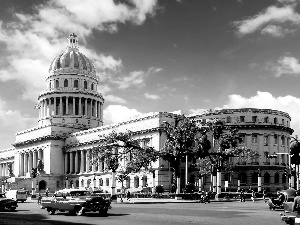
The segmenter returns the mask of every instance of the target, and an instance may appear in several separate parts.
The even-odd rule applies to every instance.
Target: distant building
[[[112,176],[105,163],[101,162],[97,165],[90,165],[88,161],[88,154],[99,141],[99,135],[111,133],[113,130],[120,131],[132,130],[138,138],[144,139],[143,145],[149,145],[158,150],[162,147],[166,137],[160,130],[164,120],[172,123],[178,114],[165,112],[149,113],[124,122],[103,127],[103,109],[104,99],[98,89],[98,79],[92,62],[85,56],[79,52],[77,35],[71,34],[68,39],[69,43],[65,52],[54,59],[50,66],[49,73],[46,79],[46,90],[41,93],[38,98],[39,104],[35,107],[39,109],[38,127],[18,132],[13,148],[0,150],[0,173],[2,180],[8,181],[2,183],[2,190],[8,187],[14,189],[21,188],[43,190],[49,189],[53,191],[67,187],[101,190],[111,192]],[[190,117],[203,120],[217,118],[224,121],[226,125],[237,127],[243,140],[242,144],[259,152],[260,156],[251,162],[244,164],[238,164],[233,172],[222,177],[223,188],[226,180],[228,180],[232,190],[242,187],[257,187],[257,173],[259,168],[263,176],[262,186],[271,189],[288,187],[287,180],[283,175],[283,170],[288,162],[290,136],[293,131],[290,127],[290,118],[288,114],[280,111],[265,109],[228,109],[212,111]],[[124,183],[124,187],[132,192],[147,191],[157,185],[163,185],[166,191],[170,190],[174,179],[172,169],[166,161],[159,159],[153,166],[155,170],[155,179],[152,173],[145,171],[131,175]],[[182,188],[186,181],[199,185],[198,169],[192,166],[193,162],[188,162],[188,178],[185,177],[186,164],[182,162]],[[212,189],[212,177],[208,173],[203,179],[205,189]],[[32,187],[31,168],[38,168],[39,174],[36,179],[36,186]],[[275,159],[266,158],[267,154],[275,154],[285,152]],[[117,183],[116,192],[121,191],[121,183]]]

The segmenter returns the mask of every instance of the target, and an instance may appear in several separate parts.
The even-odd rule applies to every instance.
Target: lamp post
[[[95,189],[96,183],[95,185],[96,181],[96,176],[94,174],[93,179],[93,191],[95,191]]]

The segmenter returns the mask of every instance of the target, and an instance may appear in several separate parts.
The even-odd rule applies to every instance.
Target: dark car
[[[6,198],[6,195],[4,193],[0,193],[0,210],[9,209],[7,210],[15,211],[15,210],[18,206],[16,201],[12,199]]]
[[[100,214],[104,216],[107,216],[107,210],[111,208],[110,204],[110,200],[109,199],[105,199],[101,196],[92,196],[88,198],[87,198],[85,203],[82,205],[82,209],[83,213],[86,212],[92,211],[94,212],[99,211]]]

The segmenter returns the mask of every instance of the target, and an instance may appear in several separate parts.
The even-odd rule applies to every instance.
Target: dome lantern
[[[77,34],[76,36],[73,32],[72,35],[71,33],[67,39],[68,39],[68,44],[69,44],[66,49],[68,51],[66,52],[73,50],[78,51],[79,47],[78,46],[78,39]]]

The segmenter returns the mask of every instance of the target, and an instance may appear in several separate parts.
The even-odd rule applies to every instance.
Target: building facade
[[[96,165],[90,164],[88,159],[89,153],[99,142],[99,135],[107,134],[113,131],[124,131],[129,130],[135,133],[136,137],[143,140],[143,144],[153,146],[158,152],[166,138],[161,129],[165,120],[171,124],[179,115],[172,113],[164,112],[150,113],[113,125],[103,126],[103,109],[104,99],[98,89],[98,79],[92,62],[79,51],[77,35],[71,34],[68,39],[68,45],[65,52],[54,59],[50,66],[49,73],[46,77],[46,90],[41,93],[38,98],[39,104],[35,107],[39,109],[38,127],[18,132],[12,148],[0,150],[0,172],[2,180],[2,190],[9,188],[15,189],[24,188],[28,190],[35,189],[39,191],[48,188],[53,191],[68,187],[101,190],[108,192],[112,191],[113,177],[111,171],[107,171],[107,165],[101,161]],[[283,170],[288,164],[288,159],[290,136],[294,131],[289,127],[291,119],[287,113],[269,109],[248,109],[217,110],[197,115],[185,115],[200,120],[209,120],[217,118],[223,120],[226,125],[238,128],[240,136],[244,140],[241,144],[258,151],[259,155],[255,160],[242,164],[237,163],[235,169],[229,173],[224,173],[222,177],[222,186],[225,187],[226,180],[230,186],[230,190],[236,190],[241,187],[245,188],[257,186],[258,168],[262,175],[262,186],[271,190],[280,189],[288,186],[287,181],[283,175]],[[144,171],[132,174],[124,183],[124,187],[132,192],[149,191],[154,186],[163,185],[166,191],[170,191],[174,179],[172,169],[166,161],[160,159],[152,165],[154,172]],[[192,166],[195,162],[182,163],[182,187],[189,182],[199,186],[199,169]],[[214,190],[211,173],[203,176],[203,188],[207,190]],[[36,179],[31,178],[31,168],[38,168],[39,173]],[[122,188],[122,183],[116,183],[116,192],[120,192]],[[265,156],[277,154],[279,157],[272,159]]]

